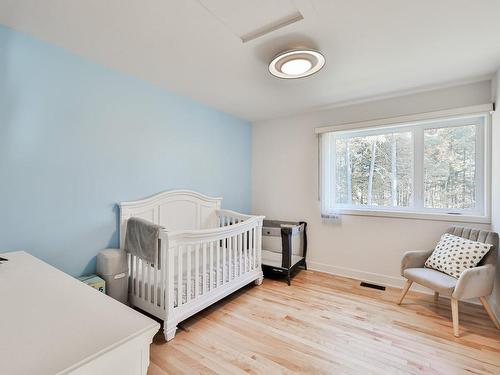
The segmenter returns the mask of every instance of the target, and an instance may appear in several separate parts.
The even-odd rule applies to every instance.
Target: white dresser
[[[149,362],[149,347],[153,337],[160,327],[157,322],[97,291],[25,252],[11,252],[0,254],[9,261],[0,264],[0,374],[12,375],[21,374],[93,374],[146,375]]]

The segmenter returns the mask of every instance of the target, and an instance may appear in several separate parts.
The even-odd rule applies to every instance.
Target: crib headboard
[[[162,226],[169,230],[192,230],[210,228],[215,228],[217,225],[217,219],[216,210],[221,208],[222,198],[214,198],[206,196],[194,191],[186,190],[174,190],[160,193],[147,198],[135,201],[120,203],[120,247],[123,248],[125,237],[127,220],[131,217],[139,217],[145,219]]]

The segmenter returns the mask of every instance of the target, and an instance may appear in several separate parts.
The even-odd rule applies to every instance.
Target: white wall
[[[497,104],[497,111],[493,114],[492,129],[492,227],[495,231],[500,232],[500,114],[498,110],[498,102],[500,98],[500,69],[499,69],[495,78],[492,83],[492,95]],[[497,317],[500,317],[500,255],[497,260],[497,275],[493,295],[490,300]]]
[[[340,224],[323,223],[320,217],[320,207],[317,197],[318,164],[317,151],[317,139],[313,131],[315,127],[349,122],[384,118],[486,103],[491,102],[491,82],[487,81],[460,86],[319,111],[298,116],[253,123],[253,180],[252,192],[253,212],[275,219],[304,220],[308,222],[309,248],[308,260],[310,268],[317,269],[390,285],[402,285],[402,279],[399,274],[401,256],[406,250],[431,249],[443,231],[452,223],[439,221],[355,216],[343,216]],[[478,227],[488,228],[490,226],[474,224]]]

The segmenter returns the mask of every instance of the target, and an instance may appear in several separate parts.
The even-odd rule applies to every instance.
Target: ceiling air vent
[[[199,4],[216,20],[244,43],[246,43],[304,19],[304,17],[291,0],[216,0],[198,0]]]

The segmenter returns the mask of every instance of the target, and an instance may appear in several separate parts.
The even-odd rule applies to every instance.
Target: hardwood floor
[[[289,288],[284,281],[265,279],[261,286],[249,286],[184,322],[173,341],[165,342],[161,331],[157,334],[151,347],[151,363],[148,375],[183,374],[441,374],[500,374],[500,331],[495,328],[481,305],[460,303],[460,338],[454,338],[451,317],[450,300],[441,297],[435,305],[433,296],[409,292],[401,306],[396,305],[401,289],[392,288],[382,291],[360,287],[358,281],[311,271],[300,271]]]

